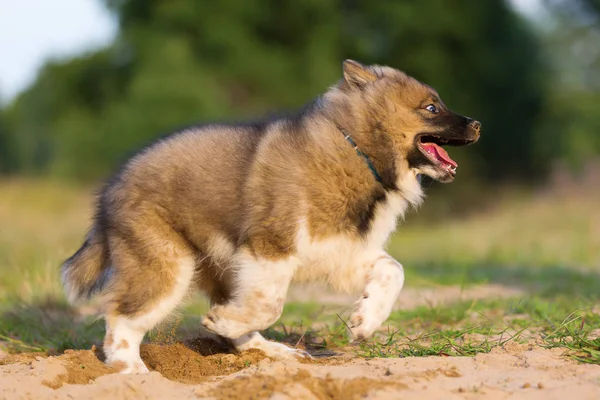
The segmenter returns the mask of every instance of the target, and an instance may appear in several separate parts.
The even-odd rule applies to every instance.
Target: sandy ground
[[[66,398],[89,399],[162,399],[167,398],[200,399],[208,398],[221,399],[381,399],[395,398],[412,399],[562,399],[569,397],[580,399],[600,399],[600,366],[579,364],[564,357],[560,349],[549,350],[534,346],[510,343],[487,354],[480,354],[474,357],[433,357],[366,360],[347,355],[317,359],[311,362],[283,361],[270,360],[259,352],[249,352],[238,355],[218,354],[203,356],[197,347],[193,350],[181,344],[160,346],[156,345],[144,345],[143,356],[146,362],[154,371],[149,374],[132,376],[119,375],[99,361],[93,351],[72,351],[57,357],[42,358],[33,355],[5,356],[5,365],[0,366],[0,399],[59,399]]]
[[[331,357],[316,358],[307,362],[271,360],[258,350],[231,355],[225,346],[209,339],[196,339],[186,342],[166,345],[144,344],[141,350],[142,358],[151,370],[150,374],[130,376],[121,375],[101,362],[101,352],[95,349],[72,351],[53,357],[31,354],[10,355],[0,352],[0,399],[161,399],[169,398],[196,399],[370,399],[563,399],[569,396],[578,399],[600,399],[600,366],[577,363],[566,357],[560,349],[545,349],[537,346],[510,342],[485,354],[469,357],[417,357],[368,360],[354,356],[351,351]],[[492,285],[462,289],[456,287],[438,288],[433,291],[406,291],[398,303],[398,308],[409,308],[421,305],[432,305],[462,300],[514,296],[520,294],[514,289]],[[303,300],[305,296],[330,304],[351,304],[351,298],[330,295],[318,289],[298,288],[289,295],[292,300]],[[310,290],[319,292],[317,298]]]

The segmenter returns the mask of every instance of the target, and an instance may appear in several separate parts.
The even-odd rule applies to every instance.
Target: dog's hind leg
[[[197,276],[197,283],[201,289],[205,291],[210,298],[213,310],[219,306],[225,306],[233,299],[232,294],[235,275],[230,265],[224,261],[221,261],[220,265],[211,264],[207,261],[201,264],[200,272]],[[239,352],[251,349],[257,349],[261,350],[270,357],[282,359],[283,358],[292,358],[309,357],[311,356],[301,350],[293,349],[283,344],[269,341],[264,338],[259,332],[251,332],[234,339],[224,338],[227,341]],[[249,315],[256,316],[258,310],[251,310]],[[212,277],[207,271],[213,271]]]
[[[363,339],[371,336],[374,332],[388,317],[400,293],[404,283],[404,273],[402,265],[386,253],[382,253],[370,264],[371,268],[366,286],[361,297],[356,303],[349,322],[349,327],[355,339]]]
[[[257,343],[262,337],[252,333],[265,329],[277,320],[281,314],[289,285],[299,262],[295,257],[289,257],[275,261],[264,259],[256,256],[247,251],[241,251],[236,257],[233,268],[235,272],[234,281],[232,288],[231,297],[226,303],[214,305],[204,318],[202,322],[205,327],[211,331],[229,339],[239,339],[237,346],[242,347],[249,343]]]
[[[143,373],[148,371],[140,356],[139,347],[146,333],[167,316],[182,300],[187,293],[195,271],[196,257],[175,237],[164,236],[164,230],[161,235],[152,237],[152,232],[147,233],[143,240],[128,238],[111,238],[111,257],[114,267],[114,271],[107,295],[108,300],[105,318],[107,330],[104,342],[104,351],[107,363],[123,373]]]

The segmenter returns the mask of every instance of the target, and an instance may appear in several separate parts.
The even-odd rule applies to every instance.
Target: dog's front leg
[[[404,273],[402,265],[386,253],[383,253],[372,262],[371,269],[365,289],[361,297],[356,303],[352,314],[350,318],[349,327],[355,339],[363,339],[371,336],[376,329],[387,319],[399,295],[404,283]]]

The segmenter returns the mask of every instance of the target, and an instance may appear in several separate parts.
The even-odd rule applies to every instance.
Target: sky
[[[535,18],[539,14],[543,7],[542,8],[541,0],[509,0],[509,3],[517,10],[527,16],[531,18]]]
[[[4,103],[9,101],[20,91],[26,88],[35,78],[37,72],[47,59],[72,56],[110,43],[115,36],[117,28],[115,19],[107,12],[99,0],[0,0],[0,101]]]
[[[0,0],[0,103],[7,103],[34,80],[37,72],[47,59],[72,56],[101,47],[111,42],[117,31],[116,21],[103,6],[100,0]],[[540,9],[540,0],[509,0],[514,8],[533,18]]]

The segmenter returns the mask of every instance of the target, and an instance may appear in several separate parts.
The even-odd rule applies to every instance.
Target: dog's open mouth
[[[453,139],[446,139],[438,136],[428,135],[422,135],[417,140],[417,146],[420,150],[434,166],[447,172],[454,176],[456,172],[458,165],[449,155],[446,150],[442,147],[443,145],[454,146],[462,146],[473,142],[471,140]]]

